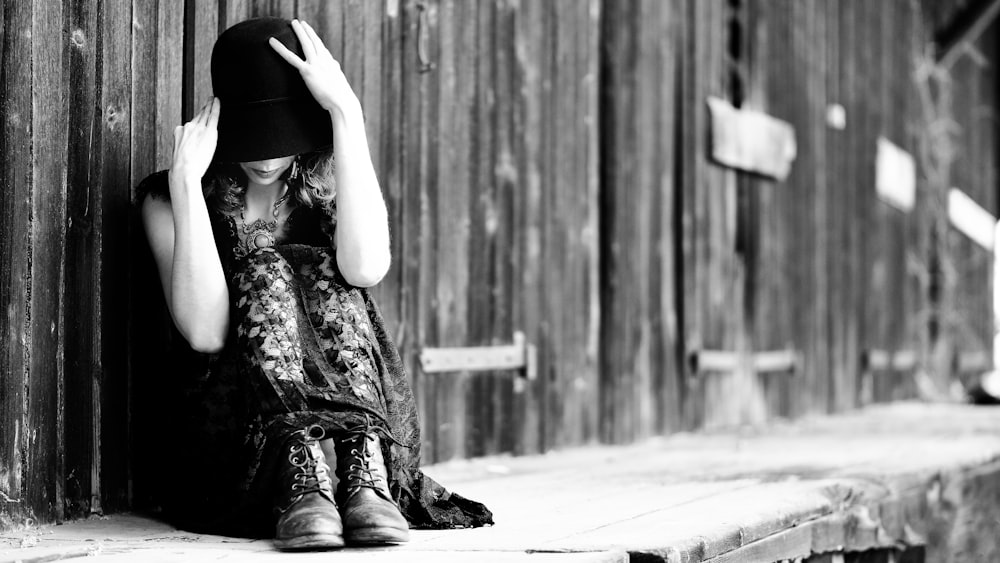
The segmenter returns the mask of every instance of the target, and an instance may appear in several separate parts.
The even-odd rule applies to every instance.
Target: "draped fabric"
[[[248,252],[238,251],[240,240],[234,219],[220,212],[210,212],[216,244],[229,282],[232,320],[230,334],[223,353],[186,362],[178,379],[176,446],[171,466],[178,479],[164,508],[180,525],[204,531],[235,535],[266,536],[273,532],[273,482],[282,446],[291,433],[316,423],[334,437],[359,424],[371,423],[386,430],[381,443],[389,474],[390,490],[413,528],[475,527],[492,524],[492,514],[485,506],[447,491],[419,470],[420,433],[414,398],[398,352],[388,335],[383,318],[367,289],[351,286],[339,272],[333,248],[334,212],[303,206],[293,209],[274,247]],[[139,187],[139,201],[146,196],[170,198],[165,171],[149,176]]]

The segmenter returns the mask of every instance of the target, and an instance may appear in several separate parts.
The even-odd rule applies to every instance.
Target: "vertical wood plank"
[[[470,213],[474,184],[471,175],[472,149],[470,117],[473,110],[476,84],[473,78],[476,50],[470,47],[477,35],[472,19],[476,9],[467,3],[444,1],[429,8],[437,24],[437,39],[430,47],[437,45],[434,71],[438,85],[438,95],[436,163],[438,182],[428,202],[437,220],[432,223],[434,230],[430,244],[435,256],[427,273],[436,284],[430,297],[437,313],[428,319],[428,336],[442,346],[463,346],[471,344],[469,332],[470,240]],[[435,459],[442,460],[464,455],[467,429],[467,393],[469,378],[468,374],[446,374],[439,376],[427,376],[425,408],[434,416],[429,418],[429,432],[436,435],[434,447]]]
[[[399,0],[385,0],[385,18],[381,29],[383,50],[382,61],[382,75],[383,93],[381,99],[382,128],[378,140],[372,140],[381,146],[382,162],[376,164],[379,168],[380,182],[389,212],[393,266],[376,290],[376,295],[398,346],[404,346],[406,335],[402,321],[402,262],[403,256],[402,157],[403,99],[402,76],[403,44],[403,22],[402,7]],[[420,386],[416,384],[415,389],[419,396]],[[406,364],[409,369],[413,364]]]
[[[365,38],[367,34],[376,31],[366,26],[364,15],[365,5],[370,3],[363,0],[346,0],[343,7],[343,48],[341,62],[343,70],[349,82],[360,99],[364,100],[365,72]]]
[[[437,2],[417,3],[414,21],[416,32],[407,44],[405,66],[419,84],[420,105],[411,106],[422,126],[421,130],[413,132],[419,141],[419,151],[411,155],[420,160],[419,190],[419,207],[410,211],[418,214],[420,237],[415,258],[420,265],[419,278],[410,295],[415,298],[414,316],[416,343],[414,354],[438,338],[437,315],[434,311],[437,286],[446,283],[435,266],[435,255],[439,239],[436,217],[440,216],[438,206],[443,184],[439,179],[441,172],[438,157],[440,148],[439,119],[441,87],[433,62],[439,59],[439,41],[441,34],[441,4]],[[434,409],[433,416],[436,422],[438,413],[432,406],[440,389],[439,382],[413,368],[420,391],[417,408]],[[450,213],[454,216],[457,210],[452,207]],[[443,442],[435,437],[435,445]]]
[[[417,353],[423,344],[419,315],[422,306],[419,291],[421,280],[420,262],[422,246],[425,242],[423,233],[425,185],[421,160],[423,119],[424,88],[414,55],[419,21],[417,0],[408,0],[400,8],[400,46],[398,51],[400,74],[400,144],[398,148],[400,156],[399,173],[396,183],[400,213],[400,232],[402,243],[397,256],[397,266],[400,270],[400,313],[399,318],[402,336],[397,342],[410,373],[415,373]],[[345,45],[345,59],[349,59],[350,46]]]
[[[468,266],[469,274],[468,285],[465,289],[468,296],[467,325],[470,344],[491,344],[490,324],[495,313],[493,305],[497,286],[492,267],[497,248],[496,234],[498,227],[493,171],[495,166],[494,138],[495,116],[493,105],[495,95],[492,21],[495,2],[479,2],[466,24],[475,27],[474,42],[469,44],[475,51],[474,67],[471,78],[475,87],[474,106],[469,118],[471,148],[470,161],[471,192],[469,213],[470,221],[469,242]],[[471,455],[483,455],[496,448],[491,442],[494,404],[491,398],[496,379],[478,375],[470,379],[467,399],[475,406],[458,415],[467,417],[464,451]]]
[[[183,121],[190,120],[208,100],[212,93],[210,64],[212,49],[220,30],[218,3],[212,2],[185,2],[184,45],[184,74]]]
[[[156,8],[156,49],[155,53],[156,69],[155,131],[156,139],[156,162],[155,169],[165,169],[169,167],[172,157],[174,127],[181,124],[183,116],[184,82],[183,76],[184,44],[183,38],[184,12],[183,5],[178,2],[159,2]]]
[[[67,295],[97,297],[93,299],[68,299],[65,303],[65,394],[64,415],[67,422],[65,439],[66,517],[78,517],[100,510],[100,482],[97,428],[99,424],[98,397],[95,381],[101,377],[99,332],[95,333],[94,327],[100,322],[99,310],[100,284],[97,278],[98,257],[94,250],[100,246],[100,214],[102,177],[98,159],[93,153],[100,151],[103,116],[98,95],[102,32],[99,26],[97,8],[90,2],[78,1],[69,6],[69,30],[73,39],[69,53],[69,90],[75,94],[69,97],[69,126],[67,196],[65,290]]]
[[[220,6],[224,3],[224,7],[220,7],[219,13],[219,26],[220,32],[235,24],[245,20],[251,17],[251,8],[252,0],[220,0]],[[167,8],[161,4],[160,10]],[[177,6],[172,6],[171,10]],[[296,3],[301,5],[301,2]]]
[[[491,279],[493,302],[489,330],[493,344],[509,343],[516,327],[513,323],[514,313],[512,287],[513,265],[511,261],[516,233],[513,229],[512,193],[517,183],[512,144],[512,53],[511,4],[505,0],[498,0],[493,3],[490,37],[492,55],[494,157],[491,173],[494,194],[492,200],[493,213],[496,225]],[[500,373],[492,378],[493,386],[491,399],[493,416],[490,426],[489,447],[485,450],[492,453],[509,452],[513,447],[513,436],[520,433],[517,420],[513,417],[514,399],[513,386],[516,375]]]
[[[363,41],[364,59],[363,83],[359,92],[364,112],[366,127],[373,162],[377,167],[381,160],[381,146],[377,141],[381,126],[381,99],[383,95],[382,74],[383,57],[381,28],[384,17],[384,3],[378,2],[364,2],[364,11],[361,25],[366,30]]]
[[[3,312],[2,324],[4,339],[0,344],[0,383],[3,387],[3,396],[0,401],[0,490],[11,499],[0,504],[0,525],[22,525],[33,516],[35,507],[30,502],[26,486],[31,478],[27,473],[31,468],[24,453],[32,430],[27,425],[27,396],[30,341],[29,310],[30,266],[25,258],[30,252],[30,222],[33,172],[31,153],[33,107],[31,82],[32,24],[32,6],[25,3],[6,3],[3,12],[2,46],[0,52],[0,113],[3,119],[0,134],[0,156],[4,165],[0,169],[0,275],[0,306]],[[38,495],[30,494],[32,501]]]
[[[520,234],[512,259],[515,272],[513,292],[518,296],[515,306],[514,325],[524,327],[527,338],[539,347],[541,373],[547,373],[546,362],[547,355],[543,339],[544,332],[541,293],[543,229],[541,203],[543,154],[541,149],[543,134],[542,122],[544,45],[545,32],[540,12],[542,3],[530,2],[516,6],[513,40],[516,60],[514,117],[517,174],[521,181],[519,187],[513,194],[513,204],[518,221],[515,227]],[[517,417],[522,421],[520,440],[514,452],[527,453],[540,451],[543,446],[543,394],[544,378],[524,383],[516,408]]]
[[[104,0],[101,17],[102,23],[101,127],[101,150],[95,154],[101,159],[102,174],[99,227],[101,231],[100,245],[90,251],[99,256],[98,276],[101,297],[98,321],[92,329],[98,337],[101,364],[100,393],[95,396],[99,416],[101,489],[103,508],[109,511],[124,510],[129,504],[130,463],[128,393],[130,387],[127,352],[129,345],[127,299],[116,299],[112,296],[128,296],[127,264],[129,233],[128,221],[132,187],[139,179],[133,178],[131,169],[132,63],[133,19],[131,0]]]
[[[42,521],[60,520],[63,516],[64,484],[64,421],[61,409],[64,396],[63,300],[66,184],[67,164],[66,142],[68,137],[66,96],[66,41],[32,40],[31,56],[32,112],[31,168],[32,176],[30,326],[30,356],[26,426],[34,430],[26,436],[26,490],[29,494],[24,500],[35,508],[35,517]],[[32,38],[65,38],[63,11],[59,2],[33,2]]]
[[[674,107],[674,35],[661,33],[672,26],[676,8],[657,1],[625,4],[605,2],[602,7],[601,163],[600,238],[601,289],[600,314],[601,440],[613,442],[629,441],[647,435],[679,418],[676,384],[676,324],[674,276],[674,179],[677,173],[674,155],[674,112],[662,109]]]

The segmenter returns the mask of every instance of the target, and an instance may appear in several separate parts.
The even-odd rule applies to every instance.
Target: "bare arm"
[[[214,152],[219,108],[219,102],[213,99],[192,121],[175,130],[174,162],[169,174],[170,202],[147,196],[142,207],[143,222],[158,269],[168,308],[176,326],[194,350],[217,353],[223,347],[228,329],[229,313],[228,290],[210,223],[206,203],[201,191],[201,180]]]
[[[391,260],[387,211],[372,162],[360,103],[337,62],[312,28],[306,23],[293,20],[292,25],[302,47],[305,61],[276,40],[271,40],[272,47],[290,64],[299,70],[314,97],[331,115],[334,137],[335,176],[337,185],[337,221],[336,240],[338,265],[345,279],[352,285],[366,287],[377,284],[388,271]]]
[[[355,112],[332,112],[333,127],[335,138],[335,152],[337,192],[337,224],[336,237],[338,266],[348,282],[358,286],[373,286],[387,274],[391,262],[387,210],[371,160],[360,105]]]

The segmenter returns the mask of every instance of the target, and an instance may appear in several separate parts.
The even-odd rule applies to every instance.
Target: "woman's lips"
[[[262,178],[269,178],[277,173],[281,169],[275,169],[267,171],[258,169],[252,169],[254,173],[258,176]]]

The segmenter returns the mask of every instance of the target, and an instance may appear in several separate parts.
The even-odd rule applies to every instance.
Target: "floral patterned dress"
[[[483,505],[447,491],[419,470],[420,434],[413,395],[397,351],[388,335],[380,312],[367,289],[351,286],[339,272],[332,243],[336,220],[332,213],[317,207],[298,206],[291,211],[274,247],[245,252],[233,217],[210,211],[215,240],[229,285],[231,304],[231,333],[221,354],[186,363],[185,370],[192,372],[181,394],[184,415],[177,427],[184,443],[174,459],[177,474],[203,472],[206,460],[213,469],[214,479],[186,478],[174,490],[173,503],[165,503],[169,514],[187,528],[236,535],[267,535],[273,532],[273,484],[280,446],[292,432],[319,423],[330,437],[359,424],[372,424],[386,431],[381,441],[393,495],[411,526],[421,528],[473,527],[492,524],[492,514]],[[139,197],[170,198],[165,171],[148,177],[138,188]]]

